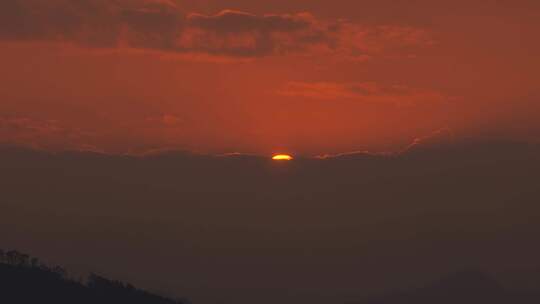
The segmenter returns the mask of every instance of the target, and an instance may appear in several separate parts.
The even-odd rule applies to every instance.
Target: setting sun
[[[282,161],[288,161],[293,160],[293,157],[291,155],[283,154],[279,154],[272,157],[273,160]]]

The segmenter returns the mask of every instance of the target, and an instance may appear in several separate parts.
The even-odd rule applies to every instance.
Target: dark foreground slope
[[[60,267],[49,267],[41,264],[35,259],[31,259],[26,255],[13,251],[5,253],[0,250],[0,303],[21,304],[32,303],[79,304],[106,304],[110,303],[151,304],[180,304],[180,301],[172,300],[137,289],[131,285],[107,279],[93,274],[88,277],[87,282],[78,282],[67,278],[64,269]]]

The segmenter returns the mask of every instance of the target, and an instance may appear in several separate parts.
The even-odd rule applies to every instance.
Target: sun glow
[[[283,154],[273,155],[272,159],[278,161],[289,161],[293,160],[293,157],[291,155]]]

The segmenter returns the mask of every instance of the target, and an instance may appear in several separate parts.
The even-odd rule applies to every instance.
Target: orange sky
[[[0,142],[30,145],[51,149],[88,149],[115,152],[136,152],[151,149],[174,148],[213,153],[234,152],[272,153],[281,152],[312,155],[360,150],[391,150],[405,146],[415,138],[447,127],[457,136],[498,136],[536,140],[540,127],[539,118],[540,41],[540,4],[536,1],[484,1],[480,4],[461,0],[443,3],[424,0],[409,1],[311,0],[226,0],[125,0],[109,1],[101,0],[67,1],[12,0],[0,2]]]

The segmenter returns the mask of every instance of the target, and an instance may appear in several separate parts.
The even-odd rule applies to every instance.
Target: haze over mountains
[[[195,303],[235,302],[239,303],[358,302],[370,295],[383,294],[397,290],[414,290],[450,273],[476,268],[499,282],[505,289],[532,292],[538,288],[540,245],[537,241],[540,230],[540,146],[536,144],[500,141],[437,143],[422,141],[395,155],[352,154],[325,158],[300,158],[284,163],[257,156],[210,156],[170,152],[144,156],[111,155],[83,152],[50,153],[6,146],[0,149],[0,184],[1,190],[0,237],[4,247],[15,248],[55,261],[82,272],[94,271],[170,294],[188,296]]]
[[[50,303],[101,303],[179,304],[188,302],[188,300],[174,300],[136,288],[131,284],[105,278],[95,274],[91,274],[85,279],[78,279],[70,278],[65,269],[59,266],[51,267],[40,262],[37,258],[15,251],[6,251],[0,250],[0,301],[9,303],[30,304],[39,302]],[[362,304],[373,304],[438,303],[442,304],[505,303],[533,304],[540,302],[540,293],[508,291],[498,282],[491,277],[480,272],[469,271],[452,274],[423,287],[407,291],[395,292],[364,299],[358,302]]]

